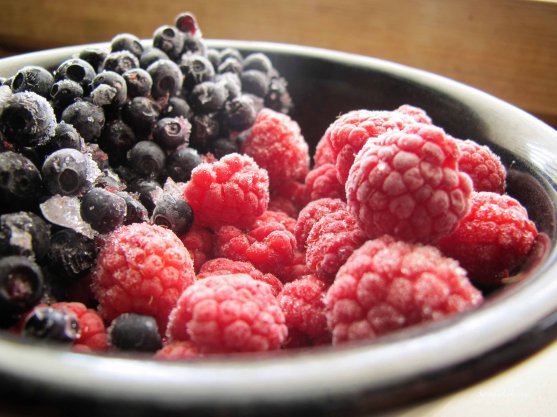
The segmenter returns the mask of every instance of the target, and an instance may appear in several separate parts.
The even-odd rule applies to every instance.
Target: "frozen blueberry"
[[[23,155],[10,151],[0,152],[0,202],[0,213],[5,213],[21,209],[28,210],[36,207],[38,200],[43,193],[42,184],[42,178],[38,169],[34,163]]]
[[[137,141],[134,131],[125,123],[121,119],[116,119],[106,124],[99,140],[99,145],[103,151],[107,153],[109,158],[110,164],[115,167],[125,163],[127,156],[127,152],[134,146]]]
[[[181,117],[177,117],[173,118],[163,118],[158,120],[153,131],[153,137],[155,142],[160,145],[163,149],[170,150],[176,149],[179,145],[187,145],[189,142],[189,138],[191,131],[191,125],[188,120]]]
[[[111,43],[111,51],[113,52],[126,50],[132,53],[139,58],[142,54],[144,49],[139,38],[133,34],[127,33],[122,33],[113,37]]]
[[[187,232],[190,228],[193,222],[193,212],[190,206],[183,198],[179,198],[169,193],[164,193],[157,203],[153,211],[152,218],[153,223],[170,229],[178,235],[181,235]]]
[[[143,138],[147,138],[150,134],[154,125],[158,119],[160,114],[160,107],[158,103],[149,97],[138,96],[127,102],[122,109],[122,119],[127,125],[131,127],[137,136]]]
[[[243,71],[252,70],[257,70],[262,72],[268,75],[270,75],[273,69],[273,66],[268,56],[262,53],[252,53],[244,58],[242,63],[242,67]]]
[[[39,216],[31,212],[20,211],[18,212],[4,214],[0,216],[0,255],[16,255],[25,256],[31,259],[39,261],[45,256],[48,251],[50,243],[50,229],[47,223]]]
[[[228,128],[235,131],[242,131],[252,126],[256,119],[257,113],[255,102],[253,97],[247,94],[243,94],[227,102],[226,103],[224,111],[224,121]]]
[[[180,97],[173,96],[169,98],[167,106],[165,108],[161,113],[161,117],[182,117],[186,119],[190,119],[193,113],[187,101]]]
[[[108,233],[114,230],[119,226],[123,224],[126,214],[127,205],[124,199],[116,194],[100,188],[91,188],[84,196],[81,202],[80,212],[83,220],[88,223],[95,230],[102,234]]]
[[[94,47],[85,47],[78,53],[78,58],[79,58],[89,63],[96,72],[100,71],[103,63],[108,53],[105,49]]]
[[[291,111],[293,104],[292,100],[287,88],[287,83],[285,79],[281,77],[272,77],[269,84],[269,88],[267,94],[264,99],[265,106],[274,110],[280,112],[287,114]]]
[[[233,153],[239,153],[239,147],[237,142],[232,140],[227,137],[223,137],[225,138],[220,138],[212,142],[211,146],[211,150],[214,155],[219,159],[226,155]]]
[[[208,48],[206,52],[206,56],[208,60],[212,63],[214,69],[217,70],[221,62],[220,57],[220,53],[218,49],[212,48]]]
[[[44,145],[44,154],[47,155],[64,148],[68,148],[75,149],[81,152],[84,151],[85,145],[83,139],[72,125],[62,121],[56,127],[54,136]]]
[[[128,225],[134,223],[140,223],[147,222],[149,218],[148,212],[144,205],[137,199],[133,197],[130,193],[124,191],[120,191],[115,193],[124,199],[127,207],[126,214],[124,221],[124,224]]]
[[[8,256],[0,258],[0,312],[12,314],[26,311],[38,303],[43,295],[44,285],[44,278],[40,267],[34,262],[26,257],[20,256]]]
[[[162,195],[163,191],[160,185],[156,180],[150,179],[137,178],[127,183],[131,192],[137,193],[139,200],[143,206],[147,209],[148,213],[152,213],[153,210],[160,195]]]
[[[99,106],[109,106],[118,107],[124,104],[127,98],[127,84],[123,76],[113,71],[104,71],[100,73],[93,79],[92,86],[91,96],[93,103]]]
[[[226,73],[228,72],[240,75],[242,71],[242,63],[237,60],[238,59],[232,58],[230,57],[221,62],[218,67],[217,72],[223,74],[221,73]]]
[[[241,78],[243,92],[253,94],[259,97],[263,98],[267,95],[269,87],[269,80],[268,76],[264,72],[253,69],[242,71]]]
[[[78,339],[80,334],[80,329],[78,320],[75,314],[48,306],[37,306],[26,318],[23,327],[22,336],[27,338],[40,339],[51,342],[67,343],[71,343]]]
[[[72,229],[63,229],[51,235],[50,246],[48,253],[49,265],[55,270],[70,278],[78,278],[84,276],[91,268],[95,264],[98,250],[95,241]]]
[[[134,146],[128,153],[128,165],[140,176],[144,178],[157,178],[161,173],[165,164],[165,154],[161,147],[154,142],[150,141],[140,141],[134,145]]]
[[[206,46],[203,38],[197,35],[185,34],[183,42],[182,54],[193,54],[202,56],[206,56]]]
[[[32,91],[46,98],[50,98],[50,91],[54,81],[53,75],[46,69],[40,66],[29,65],[22,68],[16,73],[11,85],[13,92]]]
[[[153,83],[152,77],[145,69],[139,68],[134,68],[127,71],[122,75],[125,80],[127,85],[127,89],[128,97],[131,98],[139,96],[147,96],[150,94]]]
[[[220,135],[221,131],[220,126],[220,122],[218,113],[211,113],[207,114],[197,114],[193,116],[191,121],[192,127],[192,131],[190,135],[190,146],[202,153],[206,152],[208,150],[210,142],[217,139]]]
[[[161,348],[162,344],[157,323],[154,317],[132,313],[124,313],[114,319],[108,329],[109,341],[114,348],[125,351],[155,352]]]
[[[50,93],[50,98],[51,96],[53,106],[58,114],[71,104],[74,103],[82,98],[84,94],[83,87],[78,83],[69,79],[63,79],[53,83]]]
[[[153,63],[160,59],[169,59],[168,55],[160,49],[155,47],[151,47],[144,50],[140,58],[140,66],[143,70],[147,68]]]
[[[91,102],[83,100],[84,101],[78,101],[68,106],[63,112],[61,118],[65,122],[73,125],[86,142],[95,142],[100,136],[106,120],[104,112],[102,108]]]
[[[215,71],[210,61],[205,57],[198,55],[185,55],[182,59],[179,65],[180,69],[184,76],[183,85],[184,93],[189,93],[195,85],[205,81],[210,81],[214,79]]]
[[[188,96],[188,100],[194,111],[202,113],[209,113],[219,111],[224,105],[228,97],[228,92],[223,83],[219,83],[211,81],[206,81],[196,85]]]
[[[103,70],[108,71],[113,71],[119,74],[122,74],[128,70],[134,68],[139,67],[139,61],[138,57],[131,52],[126,50],[119,50],[121,51],[110,52],[106,57],[102,65]]]
[[[221,74],[217,74],[215,77],[215,81],[219,82],[219,83],[223,84],[227,91],[229,100],[239,96],[241,94],[242,90],[241,82],[240,78],[237,74],[230,72],[226,72]]]
[[[55,82],[64,79],[68,79],[76,82],[81,85],[85,92],[90,92],[90,86],[96,74],[96,72],[89,62],[79,58],[71,58],[61,63],[54,73]]]
[[[151,92],[154,98],[158,98],[166,96],[174,96],[181,89],[183,76],[177,64],[169,59],[159,59],[149,66],[147,70],[152,79],[152,85]]]
[[[243,57],[241,53],[238,49],[234,48],[225,48],[220,51],[220,61],[222,62],[228,58],[232,58],[236,60],[241,63],[243,61]]]
[[[171,60],[176,60],[181,57],[184,39],[184,33],[180,32],[176,27],[168,25],[163,25],[156,29],[153,35],[153,46],[163,51]]]
[[[167,157],[166,164],[166,173],[176,182],[186,182],[190,180],[192,170],[197,166],[202,163],[201,157],[195,149],[184,146],[178,148]]]
[[[76,195],[84,191],[91,186],[88,176],[89,172],[88,162],[85,155],[76,149],[65,148],[57,151],[48,156],[43,165],[41,171],[44,183],[48,191],[53,195],[59,194],[68,196],[71,195]]]

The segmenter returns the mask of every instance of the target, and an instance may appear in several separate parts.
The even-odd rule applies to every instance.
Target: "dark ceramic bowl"
[[[454,137],[474,139],[492,147],[508,168],[508,192],[527,207],[530,216],[547,238],[546,245],[541,245],[522,280],[490,295],[479,309],[444,321],[412,328],[374,342],[266,355],[256,355],[209,359],[191,363],[159,363],[145,358],[97,356],[26,344],[7,335],[0,336],[0,394],[5,404],[36,404],[46,416],[48,410],[64,410],[69,415],[137,416],[158,415],[211,416],[252,415],[317,416],[362,415],[407,404],[454,390],[491,376],[543,347],[557,336],[557,267],[555,254],[557,186],[557,132],[529,114],[480,91],[434,74],[368,57],[298,46],[250,42],[208,41],[211,47],[237,47],[244,52],[261,51],[269,54],[277,68],[288,81],[295,105],[293,116],[300,124],[307,140],[313,147],[338,113],[360,108],[389,110],[405,103],[424,108],[434,121]],[[71,47],[0,60],[0,76],[9,76],[26,63],[53,67],[82,48]]]

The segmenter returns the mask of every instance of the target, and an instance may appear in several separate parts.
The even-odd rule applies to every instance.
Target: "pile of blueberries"
[[[31,65],[23,67],[11,77],[0,81],[0,328],[9,328],[21,319],[21,315],[39,302],[64,301],[69,287],[84,278],[96,260],[98,239],[123,224],[150,222],[168,227],[179,235],[185,233],[192,224],[192,211],[183,198],[179,198],[180,186],[189,180],[192,169],[201,163],[239,150],[239,146],[263,106],[288,114],[292,106],[285,82],[264,53],[252,53],[245,56],[236,48],[216,49],[207,46],[194,16],[190,12],[177,15],[174,25],[157,27],[150,43],[143,42],[131,33],[114,36],[108,48],[85,47],[75,56],[50,69]]]

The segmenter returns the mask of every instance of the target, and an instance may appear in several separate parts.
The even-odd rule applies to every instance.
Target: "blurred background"
[[[352,52],[390,60],[437,73],[471,85],[505,100],[535,115],[553,126],[557,126],[557,1],[519,0],[296,0],[192,0],[188,1],[100,0],[85,2],[53,0],[0,0],[0,57],[48,48],[110,40],[117,33],[128,32],[147,39],[159,25],[174,23],[174,18],[179,12],[190,11],[196,15],[205,38],[260,40],[300,44]]]

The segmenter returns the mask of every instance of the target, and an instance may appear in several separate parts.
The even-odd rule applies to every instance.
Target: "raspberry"
[[[164,332],[169,314],[183,290],[192,283],[195,277],[193,263],[187,250],[179,239],[171,230],[145,223],[137,223],[127,226],[123,226],[108,236],[106,241],[99,254],[92,274],[92,290],[99,303],[99,311],[104,320],[111,321],[122,313],[134,313],[153,316],[157,321],[160,331]]]
[[[412,118],[415,122],[419,123],[428,124],[432,124],[432,120],[423,109],[407,104],[403,104],[398,108],[394,111]]]
[[[251,157],[234,153],[225,156],[212,164],[202,163],[192,170],[191,180],[185,186],[184,197],[194,211],[194,217],[199,224],[208,226],[214,230],[224,225],[233,225],[241,228],[248,227],[266,210],[269,199],[268,189],[269,185],[267,173],[257,165]]]
[[[281,198],[285,198],[291,202],[294,207],[296,215],[308,202],[306,194],[306,188],[304,183],[299,181],[288,181],[280,184],[275,185],[271,192],[270,198],[273,199]]]
[[[190,341],[176,341],[169,343],[156,352],[153,359],[162,360],[190,360],[198,357],[203,356],[198,347],[194,342]]]
[[[499,157],[486,146],[482,146],[471,140],[456,140],[459,148],[460,154],[458,162],[460,171],[467,173],[471,178],[475,191],[479,192],[483,191],[505,194],[506,171]]]
[[[336,157],[334,152],[331,146],[332,145],[325,134],[318,142],[316,146],[314,156],[313,155],[314,163],[314,168],[315,168],[327,163],[336,164]]]
[[[281,281],[272,274],[268,273],[264,274],[250,263],[248,262],[236,261],[225,258],[216,258],[206,262],[202,267],[196,279],[200,280],[215,275],[226,275],[240,273],[250,275],[253,279],[264,282],[270,285],[275,296],[282,290],[283,286]]]
[[[287,337],[287,328],[284,322],[284,316],[269,285],[256,280],[246,274],[212,276],[198,281],[184,291],[170,317],[167,335],[170,342],[178,340],[191,340],[197,344],[202,352],[215,353],[265,351],[278,349]]]
[[[306,262],[310,270],[326,281],[332,281],[341,265],[346,261],[353,251],[362,245],[366,239],[365,235],[358,225],[354,217],[346,210],[338,210],[338,211],[324,215],[313,226],[308,236],[306,244],[307,248],[306,255]]]
[[[277,298],[285,318],[285,323],[288,328],[289,336],[296,333],[300,333],[310,338],[312,342],[322,343],[326,341],[330,341],[330,333],[328,329],[325,314],[325,305],[324,300],[327,287],[325,283],[312,274],[286,284],[284,288]]]
[[[473,192],[470,198],[470,211],[461,221],[453,232],[439,241],[438,246],[445,255],[456,259],[467,272],[473,282],[484,285],[501,284],[501,280],[506,277],[522,265],[532,248],[538,232],[536,226],[528,217],[527,210],[516,200],[510,196],[487,192]]]
[[[348,208],[358,221],[363,230],[373,239],[384,234],[389,234],[407,241],[427,243],[434,242],[452,231],[468,209],[468,199],[472,185],[468,176],[458,171],[458,148],[455,141],[447,136],[442,129],[431,125],[415,124],[406,126],[403,131],[390,131],[373,141],[368,141],[358,154],[350,171],[346,186]]]
[[[281,277],[282,282],[291,282],[311,273],[306,263],[306,252],[296,249],[295,249],[292,261],[290,264],[284,266],[284,267],[281,271]]]
[[[290,216],[283,212],[277,211],[268,210],[260,216],[256,221],[254,226],[258,227],[270,222],[277,222],[281,224],[290,232],[294,234],[295,227],[296,223],[296,219]]]
[[[195,272],[198,273],[200,269],[205,262],[213,257],[213,250],[215,235],[210,229],[198,226],[195,222],[191,229],[183,235],[180,238],[182,242],[188,251],[193,261]]]
[[[335,280],[326,295],[326,314],[328,325],[333,335],[333,345],[350,340],[371,339],[417,324],[441,319],[470,309],[479,305],[483,299],[482,294],[472,286],[463,269],[459,267],[457,262],[443,256],[435,247],[398,241],[390,236],[384,236],[377,239],[368,241],[353,253],[347,261],[340,269]]]
[[[309,151],[308,146],[301,134],[300,126],[288,116],[264,107],[259,113],[249,135],[243,143],[241,149],[242,153],[252,156],[257,163],[268,171],[271,188],[289,181],[303,181],[309,169]]]
[[[295,227],[294,234],[297,242],[297,246],[300,250],[305,251],[307,238],[314,224],[322,217],[327,214],[341,210],[345,210],[347,207],[345,203],[339,199],[323,198],[308,203],[300,212]]]
[[[305,179],[306,193],[306,200],[311,201],[323,198],[336,198],[344,200],[346,199],[344,186],[339,182],[335,165],[328,163],[315,168],[308,172]]]
[[[268,207],[268,211],[282,212],[294,218],[298,217],[299,209],[290,198],[282,196],[272,195],[269,202]]]

